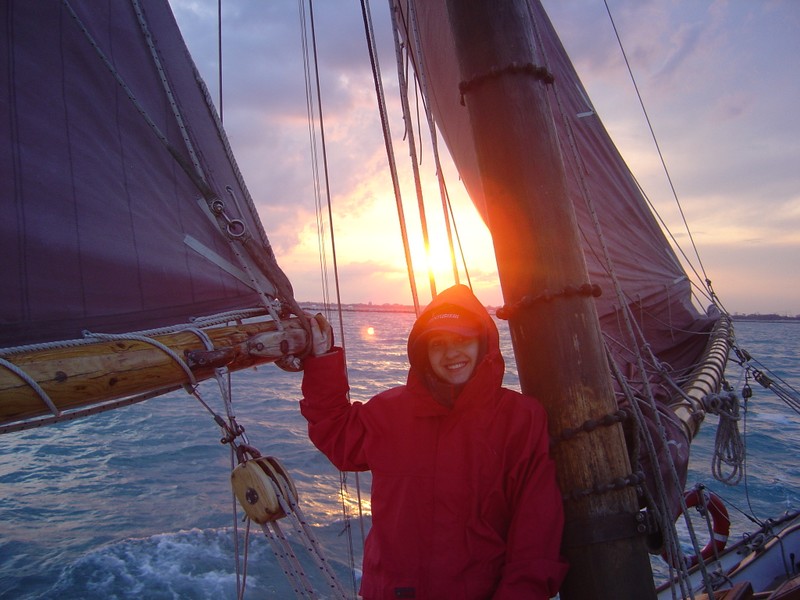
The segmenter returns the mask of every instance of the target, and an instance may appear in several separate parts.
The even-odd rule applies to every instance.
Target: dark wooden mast
[[[551,435],[558,438],[562,432],[616,413],[617,409],[593,298],[586,293],[590,288],[573,207],[567,196],[563,164],[548,104],[548,76],[536,59],[530,11],[524,2],[513,0],[448,0],[448,9],[461,72],[465,109],[469,111],[487,206],[488,223],[493,239],[522,390],[541,399],[548,411]],[[638,502],[621,425],[617,423],[573,436],[553,447],[561,488],[565,497],[566,525],[563,550],[571,568],[560,593],[563,600],[655,598],[655,590],[644,537],[638,533]]]

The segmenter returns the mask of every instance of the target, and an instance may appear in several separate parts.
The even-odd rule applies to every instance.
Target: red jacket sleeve
[[[344,354],[341,348],[334,348],[332,352],[318,357],[309,357],[305,359],[302,386],[303,398],[300,403],[301,412],[308,422],[309,437],[316,447],[327,456],[338,469],[344,471],[364,471],[369,469],[363,450],[365,427],[361,417],[362,402],[350,403],[348,396],[349,388],[345,369]]]
[[[517,464],[512,475],[511,496],[514,505],[512,519],[508,531],[506,561],[500,583],[493,596],[493,600],[506,600],[522,598],[544,600],[555,596],[569,568],[560,555],[564,518],[562,497],[556,481],[555,465],[549,454],[549,441],[544,410],[542,409],[529,442],[531,446],[529,454]]]

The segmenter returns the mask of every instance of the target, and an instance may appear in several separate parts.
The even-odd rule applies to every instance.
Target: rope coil
[[[741,480],[744,473],[745,447],[737,425],[740,420],[740,408],[738,396],[733,391],[725,393],[715,394],[707,396],[704,403],[708,412],[717,415],[719,419],[711,467],[714,478],[722,483],[730,486],[737,485]],[[726,475],[723,471],[726,465],[730,470]]]

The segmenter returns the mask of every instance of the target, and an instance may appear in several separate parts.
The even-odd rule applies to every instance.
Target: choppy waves
[[[40,598],[64,600],[72,598],[234,598],[236,586],[229,477],[232,463],[229,450],[219,443],[220,434],[210,415],[190,396],[178,393],[117,411],[43,429],[0,436],[0,598]],[[300,395],[300,374],[283,372],[271,365],[234,376],[233,395],[239,423],[245,427],[251,445],[279,458],[293,476],[305,512],[341,578],[349,586],[359,562],[350,563],[348,529],[357,550],[361,534],[357,520],[343,518],[339,473],[310,445],[297,405]],[[730,488],[707,480],[715,430],[713,418],[709,418],[694,446],[688,486],[701,480],[726,500],[733,516],[733,537],[748,529],[751,523],[740,514],[753,510],[761,519],[800,505],[800,469],[795,457],[800,437],[800,417],[753,383],[755,394],[747,409],[748,487]],[[346,343],[353,399],[364,400],[386,387],[404,383],[406,374],[405,340],[414,316],[401,313],[345,313]],[[800,327],[793,323],[736,323],[743,347],[798,388],[800,380],[788,378],[800,359],[795,339]],[[288,597],[293,594],[264,540],[253,532],[249,550],[247,598]],[[347,503],[350,518],[356,514],[357,479],[350,473],[344,483],[352,498]],[[507,385],[518,386],[508,338],[501,326],[508,365]],[[201,394],[218,411],[219,394],[213,384],[203,384]],[[360,476],[362,498],[368,508],[368,475]]]

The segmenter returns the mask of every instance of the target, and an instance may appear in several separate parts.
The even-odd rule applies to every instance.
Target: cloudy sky
[[[800,3],[795,0],[607,0],[705,268],[725,306],[733,312],[800,314],[800,109]],[[235,152],[280,263],[292,281],[298,300],[319,300],[323,296],[298,4],[297,0],[231,0],[223,3],[223,118]],[[411,302],[403,249],[367,55],[360,5],[356,0],[321,0],[314,7],[337,257],[343,302]],[[681,239],[686,238],[602,0],[545,0],[545,5],[605,125],[656,207]],[[477,295],[487,304],[501,304],[489,235],[472,209],[452,169],[446,168],[461,238],[470,240],[463,249]],[[218,98],[217,0],[170,0],[190,50],[214,97]],[[421,169],[424,175],[434,258],[439,288],[452,284],[443,254],[438,195],[429,150],[423,150]],[[371,3],[383,80],[390,98],[396,87],[396,68],[386,0]],[[421,302],[429,299],[414,190],[406,184],[403,195]],[[390,100],[391,127],[404,181],[409,170],[399,106]]]

